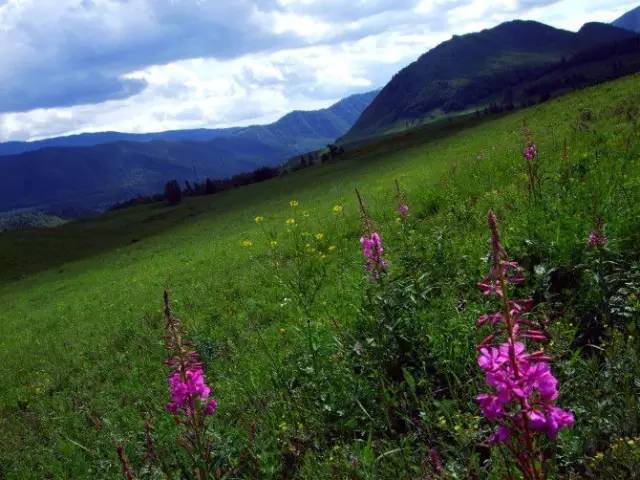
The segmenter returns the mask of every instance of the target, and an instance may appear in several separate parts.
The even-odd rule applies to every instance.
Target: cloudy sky
[[[382,87],[396,71],[451,35],[475,31],[515,18],[534,19],[561,28],[576,30],[587,21],[611,21],[638,4],[638,0],[191,0],[0,0],[0,141],[34,139],[77,132],[113,130],[139,132],[198,127],[219,127],[269,122],[291,110],[322,108],[349,94]]]

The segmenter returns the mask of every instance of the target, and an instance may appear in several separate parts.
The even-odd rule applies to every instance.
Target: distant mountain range
[[[640,33],[640,5],[634,9],[626,13],[611,23],[620,28],[622,28],[639,33]]]
[[[577,32],[564,31],[533,21],[511,21],[480,32],[454,37],[425,53],[416,61],[397,73],[382,90],[351,96],[325,109],[314,111],[295,111],[268,125],[219,129],[198,129],[139,134],[113,132],[89,133],[29,142],[8,142],[0,145],[0,170],[5,181],[0,192],[0,212],[27,208],[65,215],[99,211],[117,202],[162,191],[164,183],[171,179],[195,181],[210,178],[222,178],[268,166],[279,165],[295,156],[321,148],[337,139],[344,144],[452,116],[476,112],[508,110],[546,100],[551,96],[640,70],[639,7],[609,24],[588,22]]]
[[[228,129],[205,129],[174,131],[145,134],[132,134],[116,132],[94,133],[55,138],[33,142],[11,142],[0,145],[0,152],[11,152],[0,157],[0,170],[6,185],[0,192],[0,211],[24,208],[33,208],[70,215],[101,210],[116,202],[128,199],[139,194],[158,193],[168,179],[199,180],[206,177],[223,178],[236,174],[251,171],[263,166],[277,166],[292,156],[321,148],[346,132],[378,92],[369,92],[348,97],[325,109],[314,111],[293,111],[272,124]]]
[[[636,59],[640,60],[640,51],[636,47],[637,35],[630,31],[602,23],[588,23],[576,33],[557,29],[538,22],[515,20],[480,32],[454,37],[432,49],[394,76],[367,108],[343,140],[347,142],[407,127],[416,122],[428,122],[444,116],[484,108],[491,104],[520,105],[542,100],[548,95],[574,87],[579,87],[633,71]],[[609,50],[601,51],[604,46],[610,46]]]

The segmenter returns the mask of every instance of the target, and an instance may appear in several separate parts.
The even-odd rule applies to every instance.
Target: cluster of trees
[[[296,171],[302,169],[312,166],[318,163],[322,164],[334,159],[345,153],[345,151],[343,147],[336,144],[328,144],[326,149],[301,155],[293,159],[290,163],[289,169],[292,171]]]
[[[114,210],[148,203],[165,201],[170,205],[179,204],[183,198],[216,194],[216,193],[246,185],[260,182],[294,171],[310,167],[319,162],[323,163],[337,158],[346,152],[343,147],[335,144],[329,144],[324,150],[301,155],[295,159],[296,163],[291,163],[285,167],[261,167],[251,172],[238,174],[226,179],[215,179],[207,178],[200,183],[196,182],[185,181],[183,187],[177,179],[169,180],[165,185],[164,192],[152,195],[140,195],[132,199],[117,203],[110,208]]]

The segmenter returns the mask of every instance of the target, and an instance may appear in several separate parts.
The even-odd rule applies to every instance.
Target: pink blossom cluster
[[[533,161],[535,157],[537,152],[535,143],[531,142],[529,142],[525,147],[523,151],[523,155],[527,161],[531,162]]]
[[[486,384],[491,390],[487,393],[481,393],[476,398],[482,413],[488,420],[499,424],[490,439],[492,443],[504,443],[515,455],[517,464],[526,479],[538,479],[539,455],[535,445],[535,433],[544,433],[551,439],[556,438],[558,430],[573,425],[574,418],[571,412],[561,409],[555,405],[558,395],[558,381],[553,375],[549,366],[550,358],[542,348],[532,353],[528,352],[525,342],[548,342],[548,335],[527,319],[525,315],[533,305],[532,299],[510,300],[508,296],[508,285],[523,283],[524,278],[521,269],[516,262],[509,261],[505,251],[501,244],[495,215],[489,210],[488,222],[491,233],[492,245],[491,249],[492,265],[489,275],[477,284],[484,294],[498,298],[502,306],[501,310],[479,316],[477,326],[490,325],[493,332],[483,340],[479,347],[478,365],[483,370]]]
[[[403,203],[399,205],[398,210],[399,213],[402,218],[407,218],[409,214],[409,206],[405,203]]]
[[[366,260],[366,268],[370,273],[373,281],[377,281],[386,269],[387,263],[382,256],[384,249],[381,238],[378,232],[375,231],[370,234],[366,234],[361,237],[360,242],[363,254]]]
[[[204,369],[191,343],[185,337],[182,325],[179,319],[174,316],[171,310],[168,290],[164,294],[166,327],[165,346],[169,353],[169,357],[165,362],[170,370],[167,380],[169,389],[170,401],[165,408],[178,419],[181,415],[185,416],[194,429],[202,428],[204,417],[211,416],[217,408],[217,400],[210,398],[211,388],[206,384]]]
[[[194,363],[184,369],[181,365],[169,374],[168,381],[171,401],[166,406],[167,411],[175,415],[181,412],[187,416],[191,416],[196,408],[196,403],[198,402],[204,407],[202,411],[206,417],[213,414],[217,407],[217,403],[215,399],[210,399],[211,388],[206,383],[203,370],[202,365],[198,363]]]
[[[548,364],[549,358],[541,353],[530,354],[526,352],[525,345],[521,342],[512,343],[508,341],[495,346],[481,347],[478,363],[485,374],[485,382],[493,389],[493,393],[483,393],[476,397],[484,416],[491,421],[502,421],[500,425],[491,438],[492,442],[505,442],[511,435],[513,430],[520,430],[524,429],[522,412],[523,410],[532,430],[544,432],[551,438],[556,438],[559,429],[572,425],[574,420],[572,414],[555,406],[554,402],[558,398],[557,381],[553,375]],[[518,414],[512,416],[508,410],[513,403],[517,405]]]
[[[598,220],[596,226],[589,236],[587,242],[587,246],[590,248],[603,247],[608,244],[608,237],[603,233],[604,226],[602,220]]]

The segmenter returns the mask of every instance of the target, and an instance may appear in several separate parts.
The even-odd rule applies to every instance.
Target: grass
[[[503,223],[507,249],[526,264],[561,273],[594,260],[585,253],[584,242],[598,214],[605,219],[612,259],[628,274],[640,255],[638,247],[640,209],[639,76],[631,76],[499,118],[431,130],[425,127],[356,148],[343,160],[214,196],[189,199],[179,206],[146,205],[47,230],[0,233],[0,303],[2,307],[0,334],[0,432],[4,441],[0,454],[0,478],[116,478],[119,471],[113,440],[125,441],[134,465],[139,466],[144,453],[143,421],[153,419],[156,443],[168,462],[177,462],[173,439],[175,428],[162,407],[167,398],[163,361],[161,301],[162,288],[171,288],[176,313],[182,318],[204,360],[220,406],[215,418],[217,462],[239,478],[416,478],[424,468],[423,448],[437,445],[453,478],[499,478],[504,464],[480,446],[486,431],[472,398],[480,384],[474,363],[475,317],[484,307],[473,286],[485,268],[487,234],[483,221],[487,208],[495,208]],[[615,318],[596,309],[605,294],[582,277],[558,293],[545,284],[552,275],[533,276],[527,287],[553,318],[559,374],[563,385],[561,402],[576,411],[578,425],[560,439],[558,477],[579,478],[609,469],[624,478],[627,458],[609,448],[622,436],[640,435],[637,407],[637,312],[632,295],[622,301],[632,320],[613,329]],[[384,298],[399,315],[410,315],[411,342],[403,381],[391,377],[382,394],[367,372],[375,372],[386,353],[375,350],[363,365],[344,346],[370,327],[366,312],[377,311],[371,296]],[[363,275],[358,245],[359,221],[354,190],[361,190],[386,242],[392,275],[387,290],[371,294]],[[320,250],[334,243],[337,247],[320,269],[295,262],[302,246],[286,232],[285,219],[295,215],[302,230],[325,234]],[[543,201],[532,203],[527,195],[521,131],[524,120],[534,134],[543,167]],[[412,210],[411,226],[403,230],[395,220],[395,179],[405,188]],[[302,309],[294,279],[302,286],[321,280],[317,296]],[[283,252],[281,270],[274,271],[267,233],[277,235]],[[384,414],[390,409],[419,417],[415,428]],[[246,465],[238,465],[254,421],[257,434]],[[596,326],[605,332],[581,342]],[[344,215],[336,218],[331,209],[344,204]],[[307,344],[309,335],[316,351],[312,362]],[[287,205],[292,198],[301,203],[295,211]],[[604,452],[599,464],[593,464],[596,452]],[[570,155],[561,160],[565,140]],[[252,220],[259,215],[266,217],[260,226]],[[241,247],[248,238],[254,247]]]

